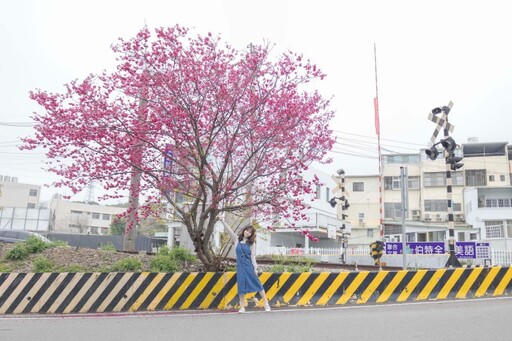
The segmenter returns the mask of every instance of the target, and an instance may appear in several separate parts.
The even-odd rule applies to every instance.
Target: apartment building
[[[408,205],[406,215],[406,229],[407,241],[442,241],[448,238],[448,215],[446,173],[446,166],[442,149],[436,160],[432,161],[426,155],[423,149],[419,153],[383,155],[382,199],[383,225],[385,241],[402,241],[401,167],[407,167],[408,179]],[[498,214],[493,218],[492,210],[478,216],[482,224],[477,224],[475,215],[467,215],[469,209],[478,209],[482,212],[483,206],[479,206],[473,196],[491,198],[490,193],[497,197],[502,190],[511,191],[511,154],[507,142],[489,143],[464,143],[455,153],[463,158],[464,167],[451,172],[452,184],[452,205],[454,217],[455,240],[466,241],[487,239],[486,222],[488,226],[495,225],[497,221],[501,221],[502,237],[507,238],[508,215],[512,218],[511,197],[509,201],[503,200],[509,198],[507,193],[502,195],[495,205],[503,205],[498,209],[507,214]],[[379,229],[379,220],[375,218],[375,213],[380,218],[378,192],[373,188],[378,181],[378,175],[364,177],[347,175],[347,189],[352,187],[350,207],[347,211],[352,228],[352,237],[348,244],[367,246],[368,239],[374,236],[373,240],[379,239],[379,235],[374,233]],[[466,205],[471,198],[477,206]],[[354,188],[363,190],[354,192]]]

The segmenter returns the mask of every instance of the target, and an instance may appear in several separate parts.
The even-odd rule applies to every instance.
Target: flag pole
[[[377,64],[376,45],[374,42],[374,53],[375,73],[375,77],[376,95],[374,99],[375,117],[375,127],[378,140],[378,153],[379,173],[378,177],[379,181],[379,237],[382,242],[384,242],[383,219],[383,204],[382,199],[383,195],[382,188],[382,163],[381,154],[380,131],[379,111],[378,94],[378,87],[377,68]]]

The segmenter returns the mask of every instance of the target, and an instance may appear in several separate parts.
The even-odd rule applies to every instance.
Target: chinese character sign
[[[489,243],[461,242],[456,242],[455,249],[456,257],[462,259],[472,259],[481,258],[486,259],[490,258],[490,248]],[[445,242],[408,242],[406,245],[406,253],[414,254],[435,255],[444,254],[446,251],[445,246]],[[387,242],[385,245],[385,250],[386,254],[402,254],[403,252],[402,242]]]
[[[445,254],[445,247],[444,242],[407,242],[406,245],[406,253],[417,254],[423,254],[427,255],[432,254]],[[402,243],[400,242],[389,242],[385,244],[386,254],[402,254],[403,250]]]

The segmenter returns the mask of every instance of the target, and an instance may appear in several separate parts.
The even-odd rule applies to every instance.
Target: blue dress
[[[236,247],[237,263],[237,281],[238,295],[243,294],[262,291],[264,289],[258,277],[256,276],[253,264],[251,258],[251,249],[249,244],[239,242]]]

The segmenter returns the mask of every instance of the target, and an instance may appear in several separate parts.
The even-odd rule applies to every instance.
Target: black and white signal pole
[[[462,157],[456,157],[454,153],[457,146],[454,140],[449,135],[450,131],[453,132],[453,125],[449,124],[448,119],[448,115],[450,112],[453,104],[450,100],[449,106],[438,107],[433,109],[428,118],[430,120],[437,124],[437,127],[432,136],[431,141],[433,145],[426,153],[432,161],[436,159],[439,153],[436,146],[440,143],[444,148],[444,155],[446,163],[446,190],[447,198],[448,220],[448,230],[449,234],[448,238],[449,250],[449,257],[445,267],[462,267],[456,256],[455,249],[454,221],[453,216],[452,185],[452,172],[463,166],[464,165],[458,162],[462,160]],[[441,129],[443,129],[444,137],[439,143],[434,143],[438,134]]]

